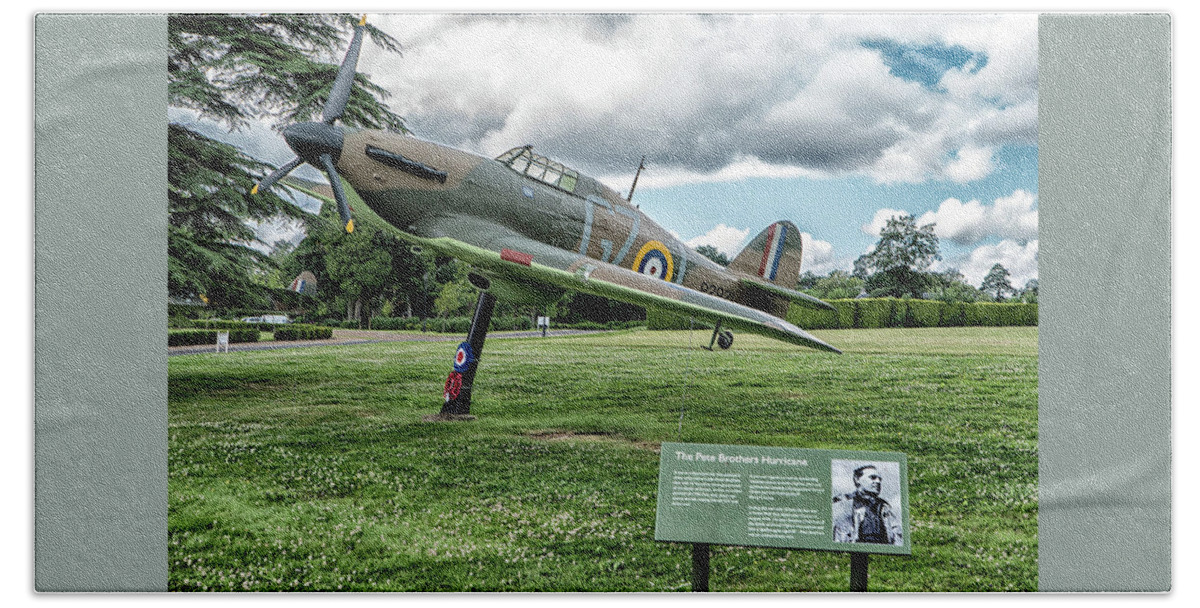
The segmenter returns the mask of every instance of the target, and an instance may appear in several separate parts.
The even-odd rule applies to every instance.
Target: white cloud
[[[947,163],[943,171],[945,176],[956,183],[965,183],[983,178],[992,172],[994,166],[992,160],[994,150],[990,147],[983,147],[967,146],[957,151],[954,158]]]
[[[1013,240],[1023,244],[1038,237],[1038,210],[1033,208],[1037,198],[1035,194],[1018,189],[1012,195],[995,199],[992,206],[987,206],[974,199],[965,203],[955,198],[944,199],[936,211],[928,211],[917,218],[917,225],[936,223],[935,232],[939,238],[949,240],[962,245],[972,245],[993,237]],[[876,221],[885,210],[876,213]]]
[[[733,228],[722,223],[716,226],[704,234],[687,241],[684,243],[693,249],[703,245],[711,245],[731,259],[741,251],[744,242],[749,234],[750,230]]]
[[[1017,288],[1022,288],[1028,280],[1038,277],[1038,240],[1033,240],[1023,245],[1010,240],[1004,240],[997,244],[982,246],[974,250],[962,261],[958,268],[969,284],[978,287],[995,263],[1000,263],[1010,272],[1010,283]]]
[[[802,253],[801,272],[808,271],[818,275],[826,275],[831,271],[837,269],[843,269],[847,267],[846,261],[835,257],[833,245],[829,242],[817,239],[807,232],[801,232],[803,246]]]
[[[752,157],[739,157],[726,166],[713,172],[706,173],[684,168],[648,166],[646,170],[639,178],[639,188],[665,188],[677,185],[722,182],[735,182],[753,178],[792,178],[799,177],[820,178],[829,177],[828,173],[801,167],[767,163]],[[622,174],[596,176],[600,181],[610,184],[617,184],[628,182],[632,177]]]
[[[388,101],[420,136],[491,156],[526,143],[591,175],[614,177],[609,183],[628,183],[641,155],[659,170],[645,176],[648,189],[688,182],[802,174],[812,176],[866,175],[879,182],[919,182],[931,179],[974,181],[993,171],[992,150],[1012,143],[1035,144],[1037,125],[1037,15],[904,15],[702,14],[402,15],[372,19],[403,42],[404,57],[366,47],[359,67],[394,94]],[[886,39],[909,45],[958,45],[986,58],[986,65],[947,70],[936,89],[894,76],[878,52],[861,46],[864,39]]]

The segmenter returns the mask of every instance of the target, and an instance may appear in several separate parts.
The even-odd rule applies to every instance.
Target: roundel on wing
[[[456,352],[453,366],[455,371],[461,373],[465,372],[473,361],[471,347],[468,342],[462,342],[459,346]]]
[[[632,269],[642,274],[668,281],[673,277],[673,262],[670,252],[660,241],[652,240],[644,244],[635,257],[633,262]]]

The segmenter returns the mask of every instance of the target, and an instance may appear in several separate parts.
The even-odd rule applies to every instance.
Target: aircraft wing
[[[446,237],[430,239],[410,237],[423,245],[498,275],[520,280],[528,280],[609,298],[686,317],[692,317],[709,324],[720,323],[726,327],[761,335],[799,345],[837,353],[841,351],[782,319],[758,310],[583,256],[579,256],[566,270],[545,266],[527,259],[518,251],[506,250],[495,252]]]
[[[478,247],[447,236],[432,238],[421,237],[393,228],[379,217],[379,223],[390,228],[400,238],[457,259],[499,276],[518,281],[539,283],[583,292],[669,313],[768,337],[790,343],[841,354],[840,350],[824,342],[785,320],[752,308],[581,255],[558,250],[569,258],[559,260],[566,269],[536,263],[526,251],[545,250],[549,246],[512,235],[508,245],[513,249],[494,250]],[[332,198],[317,185],[287,180],[289,185],[330,203]],[[362,202],[352,188],[346,188],[352,203]],[[359,215],[371,215],[363,203]],[[444,234],[450,230],[436,230]]]

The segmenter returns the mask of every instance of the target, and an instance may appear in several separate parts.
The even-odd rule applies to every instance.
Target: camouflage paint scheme
[[[351,202],[362,202],[414,244],[468,262],[491,281],[490,291],[500,298],[535,304],[553,302],[567,288],[826,351],[841,352],[781,318],[790,302],[832,309],[828,304],[792,289],[800,273],[801,235],[791,222],[777,222],[754,238],[726,269],[691,250],[610,188],[589,177],[572,171],[574,183],[564,179],[557,186],[520,172],[503,162],[397,133],[341,127],[346,135],[335,165]],[[332,189],[288,180],[289,184],[331,203]]]

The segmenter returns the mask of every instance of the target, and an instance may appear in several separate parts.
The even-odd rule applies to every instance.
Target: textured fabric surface
[[[35,23],[35,270],[35,588],[41,591],[150,591],[166,589],[166,485],[167,479],[166,338],[166,18],[159,16],[39,15]]]
[[[1164,591],[1170,588],[1171,531],[1170,258],[1171,236],[1170,189],[1170,17],[1165,15],[1044,15],[1039,22],[1039,195],[1040,201],[1039,439],[1039,588],[1044,591]]]

